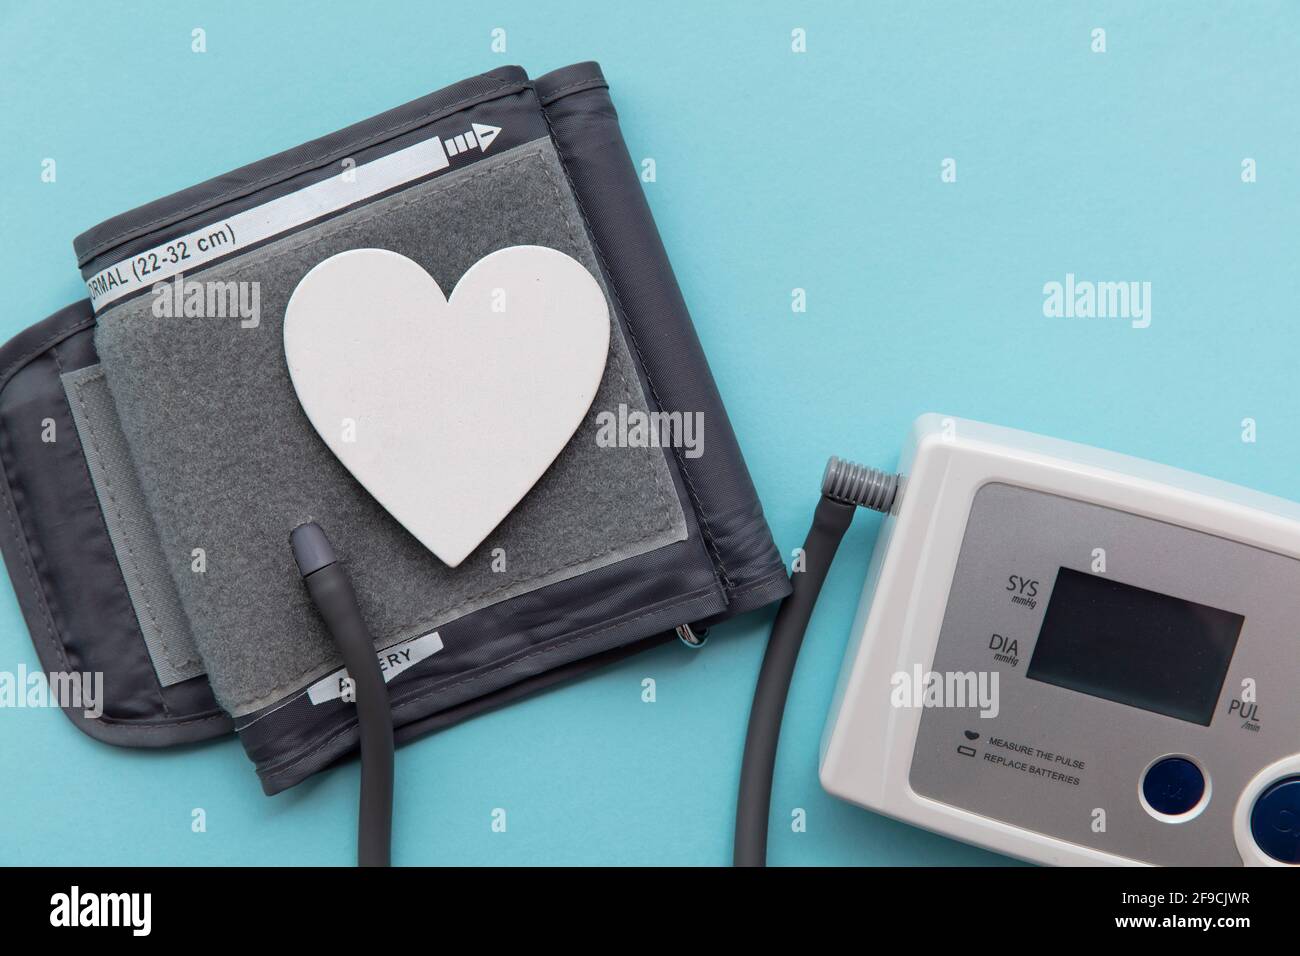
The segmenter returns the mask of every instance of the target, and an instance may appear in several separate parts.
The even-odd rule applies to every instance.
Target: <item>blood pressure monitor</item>
[[[1141,460],[980,423],[927,414],[917,421],[899,470],[905,480],[876,545],[823,741],[819,776],[827,792],[890,816],[1027,860],[1056,864],[1283,865],[1300,863],[1300,505]]]

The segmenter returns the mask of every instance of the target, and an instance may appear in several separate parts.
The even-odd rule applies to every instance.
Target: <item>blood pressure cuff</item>
[[[783,598],[789,583],[651,216],[599,67],[586,62],[530,80],[521,68],[496,69],[322,138],[117,216],[77,237],[74,249],[91,298],[66,308],[9,341],[0,354],[0,449],[3,556],[45,671],[103,674],[103,713],[91,718],[75,705],[64,710],[91,736],[119,745],[159,747],[238,732],[268,794],[291,786],[354,749],[358,731],[339,656],[307,597],[288,544],[290,529],[312,519],[326,528],[351,576],[387,676],[399,741],[429,732],[670,637],[679,625],[703,625]],[[329,256],[352,248],[384,248],[412,258],[449,292],[470,266],[494,250],[525,243],[556,248],[582,263],[603,286],[612,322],[605,374],[586,419],[539,482],[475,552],[453,570],[424,548],[353,479],[311,427],[293,391],[284,356],[283,321],[287,299],[306,272]]]

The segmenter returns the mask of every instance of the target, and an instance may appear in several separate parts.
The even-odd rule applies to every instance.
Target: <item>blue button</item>
[[[1148,805],[1158,813],[1173,816],[1185,814],[1197,806],[1200,802],[1205,790],[1204,776],[1195,763],[1185,757],[1167,757],[1158,761],[1148,769],[1142,783],[1142,791]]]
[[[1300,864],[1300,776],[1292,776],[1273,783],[1256,799],[1251,815],[1251,831],[1255,841],[1262,851],[1275,859],[1288,864]]]

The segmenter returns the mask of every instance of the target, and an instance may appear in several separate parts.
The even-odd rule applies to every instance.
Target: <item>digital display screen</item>
[[[1028,678],[1198,724],[1209,726],[1245,616],[1115,581],[1103,575],[1089,574],[1062,567],[1058,572],[1038,638],[1026,672]]]

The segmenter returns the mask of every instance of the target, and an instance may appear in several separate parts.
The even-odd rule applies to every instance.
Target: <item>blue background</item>
[[[70,244],[75,233],[113,214],[506,62],[536,74],[584,58],[603,63],[634,159],[655,158],[658,180],[645,187],[783,554],[802,542],[827,454],[892,466],[911,418],[927,409],[1024,428],[1138,455],[1291,497],[1300,496],[1300,425],[1296,411],[1300,82],[1294,39],[1300,19],[1295,4],[995,4],[564,4],[494,3],[200,4],[3,2],[0,8],[0,282],[4,338],[83,295]],[[667,645],[570,686],[405,747],[398,756],[397,863],[721,864],[729,860],[739,749],[770,612],[722,625],[702,652]],[[353,764],[267,799],[235,740],[154,754],[96,744],[51,711],[0,710],[0,861],[7,863],[351,863],[357,766]],[[818,739],[878,522],[859,517],[832,571],[793,683],[774,793],[773,863],[969,864],[1001,859],[827,798],[816,781]],[[1151,281],[1152,325],[1139,331],[1123,320],[1045,319],[1042,286],[1070,272],[1083,279]],[[0,670],[37,663],[10,588],[0,593]],[[807,833],[793,834],[786,823],[791,807],[807,808]],[[492,28],[507,29],[507,54],[490,52]],[[206,29],[208,53],[191,53],[191,28]],[[657,703],[640,702],[642,678],[658,681]],[[958,182],[940,182],[943,158],[958,160]],[[1241,182],[1242,158],[1258,161],[1258,183]],[[808,52],[791,53],[792,28],[806,28]],[[1092,28],[1107,30],[1107,53],[1090,52]],[[807,289],[807,313],[791,312],[792,288]],[[192,808],[206,809],[207,833],[191,833]],[[57,159],[57,183],[40,182],[44,158]],[[1242,443],[1244,417],[1258,420],[1258,442]],[[490,831],[495,807],[508,810],[507,833]]]

